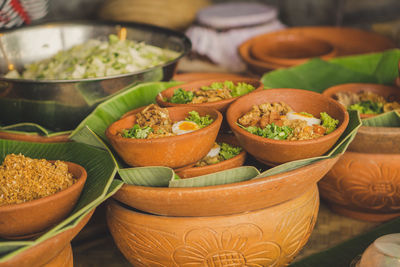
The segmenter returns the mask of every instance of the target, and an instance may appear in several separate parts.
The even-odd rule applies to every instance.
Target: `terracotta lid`
[[[250,3],[242,2],[240,3],[226,3],[213,5],[205,8],[199,11],[197,15],[197,19],[200,24],[208,26],[217,29],[223,29],[256,25],[265,23],[270,21],[276,18],[278,13],[277,9],[274,7],[266,5],[259,3]]]

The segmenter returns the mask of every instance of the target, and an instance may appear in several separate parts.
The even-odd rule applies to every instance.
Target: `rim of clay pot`
[[[246,78],[252,78],[236,74],[231,73],[215,72],[189,72],[187,73],[183,73],[175,74],[172,79],[173,81],[190,82],[199,80],[218,79],[223,79],[227,80],[232,79],[237,79],[237,78],[241,79]]]
[[[185,178],[189,178],[197,176],[204,175],[220,171],[237,167],[242,166],[245,160],[247,152],[242,148],[242,151],[237,155],[229,159],[220,162],[215,164],[205,166],[197,167],[192,167],[181,170],[175,170],[175,172],[179,177],[183,179]],[[233,145],[240,146],[239,142],[238,142],[234,136],[220,135],[217,138],[216,142],[222,142],[227,143]]]
[[[225,215],[259,209],[275,205],[291,199],[308,190],[310,186],[317,183],[329,170],[338,161],[339,157],[323,160],[300,168],[282,173],[266,177],[228,184],[188,188],[170,188],[138,186],[125,184],[116,193],[113,198],[133,208],[146,212],[160,215],[177,216],[208,216]],[[182,208],[182,203],[189,206],[186,210]],[[235,203],[233,206],[227,205],[226,200],[229,199],[230,204]],[[201,206],[193,208],[196,203]],[[268,196],[265,192],[269,192]]]
[[[51,195],[37,199],[21,203],[13,204],[8,204],[0,206],[0,214],[8,213],[12,213],[27,212],[29,209],[34,215],[34,210],[43,210],[47,206],[53,206],[61,200],[66,198],[77,192],[80,192],[70,201],[77,201],[79,198],[86,181],[87,177],[87,173],[85,169],[81,165],[66,161],[62,161],[67,164],[69,172],[73,173],[74,177],[78,179],[74,184],[67,188]],[[15,238],[24,237],[24,234],[20,234],[16,235],[12,234],[6,237],[11,238]],[[43,230],[53,224],[51,220],[46,227],[46,223],[43,222]],[[25,234],[30,235],[34,234],[31,229]],[[18,225],[18,222],[16,222],[12,225]],[[74,208],[72,205],[69,212]],[[54,163],[54,160],[50,160],[48,161]],[[61,221],[65,217],[58,219]],[[59,214],[55,214],[55,216],[59,216]]]
[[[214,121],[209,125],[205,127],[195,131],[179,135],[159,138],[147,139],[125,138],[114,133],[114,129],[112,129],[113,125],[118,122],[134,117],[134,113],[130,111],[123,115],[120,120],[118,120],[109,126],[106,131],[106,135],[109,139],[111,138],[115,140],[130,143],[140,143],[159,144],[167,142],[172,142],[173,139],[179,141],[185,139],[189,136],[195,138],[195,136],[204,131],[210,126],[216,123],[222,122],[222,115],[219,111],[212,108],[206,107],[202,107],[194,106],[192,107],[166,107],[169,111],[181,109],[185,109],[189,111],[195,110],[196,111],[200,111],[213,117],[214,117]],[[145,108],[146,107],[140,107],[140,108],[132,110],[136,113]]]
[[[0,139],[14,140],[27,142],[48,143],[61,143],[68,142],[72,141],[69,138],[69,134],[65,134],[54,136],[49,137],[36,134],[31,134],[19,133],[0,131]]]
[[[227,108],[229,104],[230,104],[244,95],[222,100],[213,102],[209,102],[196,104],[189,103],[185,104],[172,103],[164,100],[165,97],[172,96],[174,91],[180,88],[186,91],[196,91],[200,90],[200,87],[209,85],[215,82],[231,81],[235,83],[244,82],[252,85],[256,88],[251,92],[245,95],[247,95],[256,91],[261,90],[265,87],[259,80],[250,78],[237,78],[231,79],[219,78],[217,79],[198,80],[186,83],[177,86],[171,87],[159,93],[156,98],[156,102],[163,107],[182,107],[186,106],[197,107],[195,106],[203,107],[207,107],[214,108],[222,112]]]
[[[51,261],[61,253],[68,244],[82,229],[87,223],[96,209],[93,209],[75,226],[52,237],[26,250],[11,258],[7,261],[3,263],[0,263],[0,266],[8,267],[17,266],[23,267],[40,266],[46,264]]]
[[[250,55],[252,55],[254,59],[285,66],[292,66],[301,64],[313,58],[329,59],[335,56],[337,52],[336,48],[328,41],[316,38],[292,33],[288,33],[286,34],[274,35],[268,38],[268,42],[261,39],[260,40],[254,39],[250,47]],[[275,51],[280,48],[287,51],[286,57],[282,54],[286,51]]]
[[[398,87],[379,84],[369,83],[344,83],[346,84],[341,84],[330,87],[323,91],[322,94],[328,97],[334,98],[334,94],[340,92],[354,92],[356,93],[362,91],[369,91],[378,94],[386,99],[391,97],[395,99],[396,101],[400,101],[400,90]],[[373,117],[380,114],[359,114],[362,119]],[[386,128],[385,126],[381,128]]]
[[[300,144],[322,143],[333,136],[331,134],[336,134],[345,130],[349,121],[349,117],[348,113],[343,106],[336,101],[327,97],[326,98],[327,102],[329,102],[343,112],[344,116],[344,120],[341,122],[340,126],[335,129],[332,133],[326,135],[315,139],[307,140],[298,140],[294,141],[282,140],[276,140],[259,136],[252,134],[238,126],[236,122],[238,118],[233,118],[228,109],[227,116],[228,122],[232,130],[239,132],[249,138],[254,139],[260,142],[265,142],[275,144],[283,145]],[[314,96],[321,96],[321,94],[307,90],[286,88],[278,88],[274,89],[270,89],[263,91],[259,92],[255,92],[254,95],[257,94],[261,99],[263,95],[274,93],[278,94],[287,93],[295,94],[297,93],[306,94],[310,95],[310,99]],[[248,110],[249,112],[253,104],[248,102],[248,97],[243,97],[235,102],[231,107],[233,111],[236,106],[242,102],[249,103]]]

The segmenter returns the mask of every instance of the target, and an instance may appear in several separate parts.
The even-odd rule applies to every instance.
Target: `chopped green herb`
[[[339,122],[338,120],[334,119],[325,112],[321,112],[320,115],[321,120],[322,122],[322,126],[326,128],[326,134],[328,134],[335,130]]]
[[[279,126],[273,123],[267,125],[264,129],[260,128],[261,127],[253,126],[245,127],[239,124],[238,124],[240,127],[253,134],[264,137],[277,140],[286,140],[288,137],[293,131],[293,129],[287,126]]]
[[[185,104],[191,102],[194,96],[193,92],[191,91],[186,91],[181,88],[175,90],[173,95],[169,101],[169,102],[174,103],[181,104]]]
[[[311,114],[306,112],[299,112],[300,114],[311,117],[315,117]]]
[[[151,127],[146,126],[142,128],[137,124],[135,124],[132,128],[128,129],[124,129],[121,134],[122,137],[127,138],[145,139],[153,130]]]
[[[192,121],[199,125],[200,128],[203,128],[211,124],[214,120],[208,115],[204,116],[200,116],[198,112],[196,111],[191,111],[190,110],[189,115],[185,120],[190,121]]]
[[[351,105],[347,108],[350,110],[357,110],[362,114],[378,114],[383,113],[383,105],[385,104],[378,102],[374,102],[370,100],[366,100],[368,101],[362,101],[358,103]]]
[[[223,157],[225,161],[226,160],[227,160],[234,157],[239,154],[242,150],[242,149],[243,148],[234,146],[221,142],[223,143],[219,143],[221,149],[220,150],[219,155]]]

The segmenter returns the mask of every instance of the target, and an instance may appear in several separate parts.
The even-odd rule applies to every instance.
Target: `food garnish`
[[[52,57],[25,66],[25,70],[20,74],[15,70],[8,73],[3,77],[10,78],[33,79],[44,79],[49,80],[53,79],[62,80],[103,77],[122,74],[129,73],[145,69],[168,62],[177,58],[179,54],[174,51],[150,45],[143,42],[138,42],[131,40],[120,40],[116,35],[110,34],[108,41],[90,40],[82,44],[74,46],[67,50],[60,51]]]
[[[204,116],[200,116],[198,112],[196,111],[193,111],[189,112],[189,116],[184,120],[191,121],[192,121],[199,125],[200,128],[203,128],[211,124],[214,120],[208,115]]]
[[[21,154],[17,155],[13,154],[8,154],[0,167],[0,206],[10,204],[17,204],[33,200],[52,195],[73,185],[77,181],[68,170],[68,165],[61,161],[56,161],[52,163],[44,159],[32,159]]]
[[[334,119],[325,112],[320,112],[320,120],[311,114],[306,112],[294,112],[290,106],[282,102],[278,103],[266,103],[259,105],[254,105],[251,110],[239,118],[237,123],[240,127],[253,134],[267,138],[278,140],[307,140],[317,138],[330,133],[335,130],[339,122],[340,121]]]
[[[172,103],[185,104],[190,103],[194,104],[212,102],[219,101],[243,95],[255,90],[254,86],[250,84],[242,82],[234,83],[231,81],[226,81],[224,82],[215,82],[207,86],[202,86],[199,90],[191,91],[186,91],[181,88],[174,90],[174,94],[168,101]]]
[[[201,160],[195,164],[195,167],[200,167],[215,164],[232,158],[236,156],[242,151],[241,147],[234,146],[223,142],[219,143],[215,143],[215,144],[208,154]]]

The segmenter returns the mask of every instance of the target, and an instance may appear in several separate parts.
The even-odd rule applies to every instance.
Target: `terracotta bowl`
[[[332,99],[317,93],[305,90],[295,89],[272,89],[250,94],[239,99],[232,104],[227,112],[227,120],[232,130],[244,149],[262,163],[272,166],[291,161],[320,156],[329,150],[334,145],[346,128],[349,120],[349,115],[343,106],[336,101]],[[334,118],[339,120],[339,124],[336,130],[329,134],[319,138],[310,140],[293,141],[277,140],[262,137],[252,134],[241,128],[237,124],[237,119],[250,110],[253,105],[257,105],[268,102],[279,102],[281,101],[285,102],[297,112],[305,111],[319,117],[320,112],[326,112]]]
[[[380,95],[389,101],[400,101],[400,88],[393,86],[388,86],[379,84],[363,83],[349,83],[345,84],[342,84],[328,88],[322,94],[326,96],[334,98],[334,95],[339,92],[352,92],[357,93],[363,91],[368,91]],[[375,114],[359,114],[362,119],[371,117],[376,116]]]
[[[70,162],[65,162],[68,166],[69,172],[71,172],[75,178],[78,178],[75,184],[66,189],[49,196],[23,203],[6,205],[0,206],[0,236],[9,239],[16,239],[25,238],[39,234],[58,223],[68,216],[75,206],[78,200],[85,183],[87,176],[86,170],[80,165]]]
[[[0,267],[40,267],[73,267],[73,257],[70,242],[81,230],[87,223],[91,217],[94,211],[94,209],[80,221],[76,226],[61,233],[45,241],[22,252],[21,253],[5,262],[0,262]]]
[[[152,139],[143,139],[123,138],[117,134],[123,129],[131,128],[135,123],[135,114],[128,115],[110,125],[106,131],[106,135],[113,147],[121,158],[130,166],[165,166],[173,168],[178,168],[192,165],[205,156],[212,147],[215,141],[222,121],[222,117],[221,113],[214,109],[205,107],[173,107],[168,109],[172,121],[180,121],[187,117],[188,112],[195,110],[202,116],[207,114],[215,120],[212,124],[199,130],[189,133],[176,136]]]
[[[330,43],[324,40],[300,35],[290,34],[274,35],[261,39],[257,39],[257,41],[253,42],[251,46],[250,51],[253,57],[264,62],[268,62],[285,66],[292,66],[304,63],[312,58],[318,57],[322,59],[328,59],[334,57],[337,52],[335,47]]]
[[[319,187],[322,198],[326,200],[332,209],[336,212],[356,219],[372,221],[385,221],[400,216],[400,154],[380,154],[368,153],[346,152],[332,169],[319,183]]]
[[[68,142],[70,141],[69,136],[69,134],[61,135],[50,137],[43,136],[35,134],[31,135],[32,134],[16,133],[15,133],[0,131],[0,139],[15,140],[27,142],[48,143],[59,143]]]
[[[230,215],[205,217],[172,217],[147,214],[132,210],[114,201],[110,201],[107,210],[107,223],[115,242],[120,250],[133,266],[155,266],[155,262],[160,266],[286,266],[298,253],[307,241],[314,227],[317,216],[319,204],[318,188],[314,185],[305,192],[286,202],[249,212]]]
[[[228,79],[223,78],[222,79],[200,80],[187,83],[169,88],[160,93],[156,98],[157,103],[161,106],[164,107],[192,106],[191,107],[197,106],[213,108],[218,110],[222,113],[224,113],[230,104],[239,98],[243,96],[227,99],[220,101],[211,102],[198,104],[179,104],[171,103],[167,101],[164,101],[165,98],[170,99],[173,95],[175,90],[181,88],[186,91],[195,91],[200,90],[200,87],[209,85],[215,82],[223,82]],[[256,88],[253,92],[257,90],[262,90],[264,87],[262,83],[259,80],[247,78],[236,78],[234,79],[229,79],[229,81],[236,83],[240,82],[244,82],[252,85]]]
[[[189,82],[201,80],[218,79],[223,79],[227,80],[234,79],[240,78],[238,79],[248,78],[250,77],[247,77],[231,73],[215,72],[189,72],[187,73],[183,73],[175,74],[172,78],[172,80],[184,82]]]
[[[187,178],[199,176],[217,172],[237,167],[242,166],[246,158],[246,153],[243,149],[239,154],[232,158],[218,163],[206,166],[198,167],[193,167],[184,169],[180,171],[176,170],[175,173],[181,178]],[[234,136],[221,135],[217,137],[217,142],[224,142],[233,145],[240,146],[238,142]]]
[[[191,188],[164,188],[137,186],[124,184],[116,193],[113,198],[133,208],[146,212],[154,214],[170,216],[208,216],[225,215],[238,213],[261,209],[281,203],[297,197],[307,191],[322,178],[335,163],[338,159],[336,158],[320,161],[307,166],[283,173],[263,178],[255,179],[243,182],[223,185]]]

